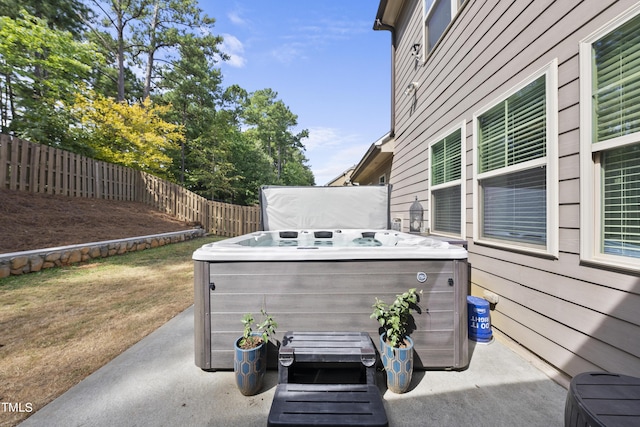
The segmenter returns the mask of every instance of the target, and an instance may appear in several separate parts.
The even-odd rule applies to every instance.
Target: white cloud
[[[295,60],[299,60],[307,58],[307,54],[306,53],[307,49],[305,45],[301,43],[295,42],[281,45],[277,48],[270,51],[270,55],[276,60],[281,63],[285,64],[289,64]]]
[[[343,145],[349,145],[359,140],[360,136],[352,134],[350,135],[344,133],[339,129],[327,127],[309,127],[309,138],[303,141],[307,150],[307,151],[320,150],[330,147],[333,147]]]
[[[236,25],[243,26],[247,24],[247,21],[243,18],[241,17],[239,12],[235,11],[230,11],[227,16],[232,23]]]
[[[311,168],[315,178],[317,185],[324,185],[342,174],[351,167],[357,164],[366,152],[368,145],[362,145],[348,146],[343,149],[334,149],[331,155],[325,156],[310,156]]]
[[[341,43],[345,40],[362,34],[370,31],[369,21],[351,22],[344,21],[336,22],[324,19],[318,25],[300,24],[294,22],[284,28],[290,28],[279,37],[285,43],[270,51],[270,55],[279,62],[285,64],[289,64],[294,61],[307,59],[312,52],[329,48],[331,46],[336,43]]]
[[[309,127],[309,138],[303,141],[307,150],[307,155],[310,161],[311,166],[317,185],[324,185],[340,175],[349,168],[358,163],[366,152],[371,143],[363,140],[362,136],[355,134],[348,134],[337,128],[325,127]]]
[[[244,45],[239,39],[232,35],[228,34],[223,34],[223,41],[221,47],[222,52],[226,53],[230,58],[225,62],[232,67],[241,68],[246,65],[246,59],[244,56]]]

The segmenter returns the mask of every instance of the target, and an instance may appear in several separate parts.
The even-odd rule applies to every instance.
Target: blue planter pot
[[[409,345],[405,348],[398,348],[392,347],[386,343],[385,335],[383,333],[380,338],[381,359],[386,372],[387,382],[387,388],[394,393],[403,393],[408,390],[411,382],[413,370],[413,342],[411,338],[407,338]]]
[[[236,340],[234,347],[234,371],[236,384],[241,393],[246,396],[254,395],[261,389],[266,370],[267,362],[267,346],[264,342],[259,346],[255,348],[246,350],[239,348],[238,344],[242,337]]]

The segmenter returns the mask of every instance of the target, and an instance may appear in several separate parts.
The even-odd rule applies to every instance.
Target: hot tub
[[[375,296],[391,304],[396,295],[412,287],[423,291],[420,304],[423,313],[415,315],[416,329],[411,335],[415,345],[415,368],[462,369],[468,365],[467,316],[468,275],[467,252],[464,247],[433,237],[426,237],[385,229],[366,229],[318,228],[262,231],[205,245],[193,253],[195,269],[195,364],[205,370],[233,370],[233,343],[242,333],[241,315],[248,312],[258,315],[263,306],[279,323],[277,339],[285,331],[366,331],[373,337],[378,335],[378,323],[370,317]],[[276,353],[273,347],[269,358],[271,367],[276,367]]]

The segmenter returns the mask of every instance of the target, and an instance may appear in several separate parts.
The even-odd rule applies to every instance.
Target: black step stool
[[[287,332],[284,336],[279,352],[279,383],[276,389],[268,420],[268,426],[302,426],[306,425],[323,426],[388,426],[388,421],[379,391],[375,384],[376,350],[369,335],[364,332]]]

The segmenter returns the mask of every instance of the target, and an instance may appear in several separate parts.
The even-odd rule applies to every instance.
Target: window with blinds
[[[599,40],[593,43],[593,48],[595,68],[594,77],[596,87],[593,94],[594,116],[594,140],[598,142],[640,131],[640,15],[636,17]]]
[[[483,212],[482,225],[482,236],[487,238],[539,245],[544,245],[546,241],[546,167],[541,167],[485,179],[482,183]]]
[[[592,43],[593,89],[591,94],[593,111],[592,124],[593,134],[592,143],[609,142],[604,149],[595,148],[596,158],[600,159],[600,189],[601,217],[599,243],[599,252],[603,254],[640,258],[640,15],[637,15]]]
[[[602,176],[603,214],[603,232],[601,249],[602,253],[640,258],[640,145],[632,145],[604,152],[602,166],[603,172]]]
[[[544,247],[547,243],[547,204],[546,161],[547,145],[546,88],[546,75],[542,75],[485,112],[477,118],[477,153],[478,189],[480,198],[479,213],[480,234],[483,239],[512,242]]]
[[[450,135],[439,141],[432,146],[432,153],[431,157],[432,161],[431,167],[432,173],[432,180],[431,185],[439,185],[451,181],[461,179],[461,130],[459,129]]]
[[[458,129],[431,146],[431,195],[433,216],[432,221],[432,228],[434,232],[448,233],[457,235],[461,234],[462,211],[461,194],[462,160],[461,147],[461,129]]]
[[[479,128],[479,172],[487,172],[546,156],[546,121],[545,76],[542,76],[488,111],[478,118]]]

